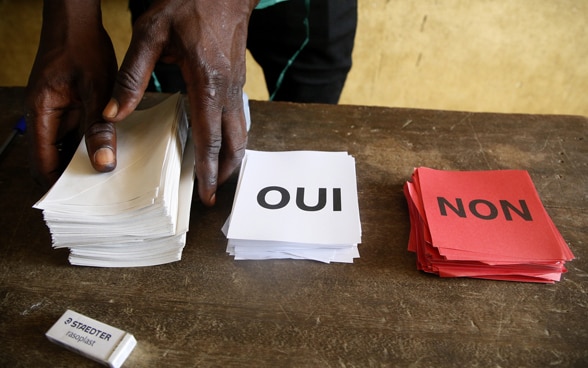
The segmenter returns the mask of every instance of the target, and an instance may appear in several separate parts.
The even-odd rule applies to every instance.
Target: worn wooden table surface
[[[92,362],[51,343],[43,335],[67,307],[135,334],[139,344],[124,365],[130,367],[196,366],[431,367],[587,367],[588,359],[588,119],[568,116],[508,115],[349,106],[330,106],[251,102],[252,126],[249,148],[263,150],[347,150],[356,158],[363,239],[360,249],[361,257],[353,264],[323,264],[306,261],[235,261],[225,253],[226,241],[219,229],[230,212],[236,177],[220,189],[217,206],[208,210],[194,200],[191,216],[191,227],[182,261],[162,266],[130,269],[106,269],[69,266],[66,251],[54,250],[40,212],[30,207],[43,193],[29,178],[26,140],[19,136],[0,160],[0,367],[23,366],[96,366]],[[560,283],[549,285],[465,279],[443,279],[416,271],[415,255],[406,251],[410,223],[401,187],[416,166],[461,170],[528,169],[550,215],[576,256]],[[21,113],[22,88],[0,88],[0,137],[5,138]]]

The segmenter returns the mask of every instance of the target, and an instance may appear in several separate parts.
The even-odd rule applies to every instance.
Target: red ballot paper
[[[411,224],[409,250],[417,253],[417,269],[447,277],[467,277],[516,281],[552,283],[560,280],[561,273],[566,272],[565,262],[574,259],[573,255],[544,208],[528,173],[520,170],[472,171],[445,171],[418,167],[403,188],[408,202]]]

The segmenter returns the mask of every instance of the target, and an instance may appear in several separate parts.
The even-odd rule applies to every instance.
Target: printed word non
[[[471,214],[477,218],[484,220],[493,220],[497,218],[502,210],[503,217],[508,221],[513,221],[513,213],[526,221],[532,221],[532,217],[525,200],[519,200],[518,207],[507,200],[499,200],[497,205],[488,200],[482,199],[474,199],[469,202],[467,208]],[[441,216],[448,216],[448,210],[449,210],[461,218],[467,218],[467,212],[463,202],[462,198],[455,198],[455,202],[451,202],[447,199],[443,197],[437,197],[437,199]]]

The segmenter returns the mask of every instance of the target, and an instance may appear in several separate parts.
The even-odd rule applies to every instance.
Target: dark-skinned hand
[[[71,158],[83,134],[86,134],[86,143],[92,164],[97,171],[110,171],[116,166],[116,138],[113,124],[102,119],[102,111],[110,98],[116,76],[117,66],[114,50],[110,39],[103,27],[99,0],[55,0],[45,2],[43,9],[43,23],[40,43],[26,91],[25,110],[31,142],[31,169],[34,177],[45,186],[50,186],[57,180]]]
[[[245,54],[249,16],[259,0],[156,0],[147,11],[138,18],[133,27],[133,35],[130,46],[117,76],[112,99],[104,109],[103,116],[109,122],[119,122],[131,113],[141,100],[154,67],[157,61],[176,64],[180,67],[187,89],[195,151],[195,168],[200,199],[206,206],[215,204],[217,186],[228,178],[240,163],[244,155],[247,141],[247,135],[242,98],[242,93],[245,80]]]
[[[196,172],[199,196],[205,205],[214,205],[217,186],[228,178],[239,164],[245,152],[247,137],[242,101],[242,90],[245,80],[245,50],[249,17],[258,0],[158,0],[135,22],[131,44],[118,74],[116,74],[116,60],[110,39],[101,23],[100,2],[96,0],[47,0],[44,5],[43,26],[40,45],[27,88],[26,113],[31,130],[33,175],[42,183],[50,185],[56,181],[70,158],[81,135],[85,134],[89,157],[95,169],[99,171],[110,171],[116,167],[116,136],[113,124],[122,120],[133,111],[141,100],[156,62],[161,61],[179,65],[187,87],[196,159]]]

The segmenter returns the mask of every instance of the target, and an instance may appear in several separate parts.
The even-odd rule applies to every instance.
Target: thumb
[[[116,132],[113,122],[98,121],[90,125],[86,131],[85,138],[86,145],[89,157],[92,164],[95,169],[100,172],[108,172],[113,170],[116,166]]]
[[[97,99],[88,98],[85,108],[85,140],[86,146],[90,160],[94,169],[100,172],[108,172],[114,170],[117,164],[116,157],[116,132],[114,124],[103,119],[101,115],[101,110],[105,102],[109,99],[116,70],[116,64],[113,64],[111,82],[99,81],[94,84],[94,92]]]

